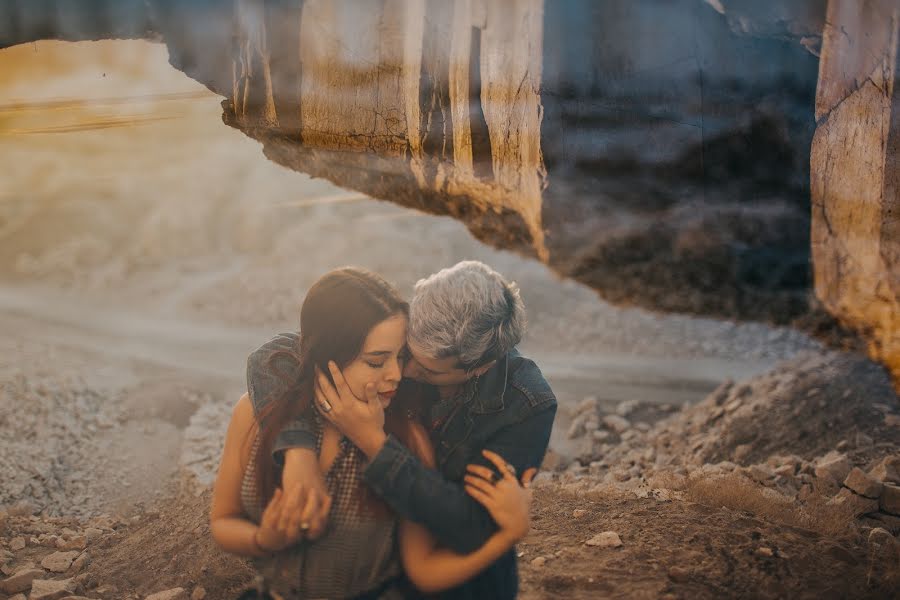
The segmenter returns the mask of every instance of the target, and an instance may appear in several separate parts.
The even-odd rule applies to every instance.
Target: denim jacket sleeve
[[[255,413],[259,419],[269,404],[285,393],[296,381],[299,376],[299,365],[296,358],[291,354],[298,344],[299,335],[293,331],[277,335],[252,352],[248,357],[247,366],[247,381],[248,393]],[[279,458],[281,451],[295,447],[314,449],[316,445],[316,428],[313,415],[303,414],[300,418],[290,421],[281,429],[273,445],[273,455]]]
[[[486,509],[465,492],[462,481],[449,481],[440,473],[428,468],[411,454],[397,439],[390,437],[384,447],[370,462],[363,474],[364,479],[400,516],[423,525],[433,534],[439,543],[459,553],[469,553],[479,548],[496,530],[496,526]],[[490,439],[485,448],[497,453],[516,468],[519,474],[529,467],[539,467],[548,444],[556,407],[554,403],[547,408],[531,415],[523,421],[507,426]],[[490,466],[489,462],[479,453],[471,462]]]

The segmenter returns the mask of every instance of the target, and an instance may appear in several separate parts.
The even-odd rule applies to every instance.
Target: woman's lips
[[[380,396],[386,399],[392,399],[396,394],[397,389],[395,389],[385,392],[379,392]]]

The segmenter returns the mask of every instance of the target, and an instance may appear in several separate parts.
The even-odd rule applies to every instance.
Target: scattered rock
[[[669,578],[673,581],[680,583],[685,583],[690,580],[692,574],[690,570],[686,568],[677,566],[674,566],[669,568],[667,573]]]
[[[586,414],[580,414],[573,419],[567,432],[567,439],[574,439],[583,436],[586,432],[585,424],[588,418]]]
[[[639,406],[639,402],[635,400],[627,400],[619,403],[616,407],[615,412],[617,416],[623,417],[627,417]]]
[[[775,475],[774,471],[766,465],[762,464],[755,464],[757,465],[752,465],[745,470],[746,474],[753,480],[759,483],[764,483],[766,482]]]
[[[601,429],[597,429],[592,432],[592,435],[595,441],[603,441],[609,439],[610,435],[609,431]]]
[[[8,600],[27,600],[27,598],[23,593],[19,593],[12,596],[10,596]]]
[[[36,511],[35,506],[30,502],[26,500],[22,500],[15,503],[7,509],[8,515],[14,517],[28,517],[33,515]]]
[[[882,528],[876,527],[871,530],[868,537],[868,542],[870,549],[874,548],[878,550],[891,549],[899,542],[889,532]]]
[[[618,434],[621,434],[630,429],[631,425],[627,419],[617,415],[606,415],[602,421],[605,426],[612,431]]]
[[[869,473],[873,478],[884,483],[893,483],[900,484],[900,456],[890,456],[882,459]]]
[[[900,516],[900,486],[896,486],[891,484],[884,484],[882,492],[879,501],[879,505],[882,511],[891,515]]]
[[[0,591],[6,594],[12,594],[25,591],[31,588],[32,583],[36,578],[44,575],[43,569],[24,568],[19,570],[14,574],[6,579],[0,581]]]
[[[856,437],[856,447],[859,449],[864,449],[873,447],[874,442],[873,438],[861,432],[857,432]]]
[[[84,550],[87,546],[87,536],[74,536],[67,540],[60,538],[56,540],[56,546],[58,549],[66,551],[71,550]]]
[[[824,479],[829,479],[839,484],[845,479],[852,468],[846,455],[833,451],[820,458],[817,462],[814,472],[817,478]]]
[[[10,545],[10,549],[14,551],[18,551],[24,549],[26,546],[26,541],[24,537],[16,537],[11,540]]]
[[[572,514],[573,518],[580,518],[586,514],[588,512],[584,509],[574,509]]]
[[[32,584],[29,600],[59,600],[64,597],[72,595],[75,592],[73,579],[56,580],[35,579]]]
[[[92,527],[87,527],[84,532],[86,538],[89,543],[98,539],[103,535],[103,531],[101,529]]]
[[[84,552],[80,553],[78,557],[74,560],[71,566],[71,571],[74,573],[80,573],[89,562],[90,558],[88,552]]]
[[[843,485],[858,494],[867,498],[878,499],[882,492],[883,484],[868,475],[859,468],[854,467],[850,472],[844,481]]]
[[[862,496],[858,495],[846,488],[841,488],[837,495],[827,502],[830,505],[837,505],[846,506],[858,517],[865,514],[877,511],[879,504],[878,500],[866,498]]]
[[[71,567],[73,562],[78,557],[79,552],[75,551],[63,552],[58,551],[44,558],[41,562],[42,567],[52,572],[59,573],[65,572]]]
[[[541,472],[552,471],[556,471],[564,469],[568,463],[566,457],[552,449],[548,449],[541,464]]]
[[[732,454],[735,462],[741,463],[749,454],[753,447],[749,444],[741,444],[736,446]]]
[[[772,549],[768,547],[759,547],[756,551],[757,555],[765,557],[771,557],[775,554]]]
[[[188,596],[186,592],[183,588],[179,587],[155,593],[145,598],[145,600],[188,600]]]
[[[202,586],[198,586],[194,588],[190,597],[190,600],[204,600],[206,597],[206,590]]]
[[[607,531],[598,534],[585,542],[586,545],[604,548],[611,547],[619,547],[623,545],[618,534],[613,531]]]
[[[537,556],[539,557],[534,558],[530,563],[532,567],[540,568],[545,565],[547,561],[546,557],[542,556]]]
[[[870,531],[868,538],[868,562],[869,566],[868,579],[870,584],[876,581],[891,586],[892,573],[896,572],[897,565],[900,560],[900,544],[891,533],[882,528],[876,527]]]

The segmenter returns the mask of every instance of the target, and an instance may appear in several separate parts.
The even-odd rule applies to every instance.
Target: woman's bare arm
[[[214,485],[210,519],[213,539],[226,551],[247,556],[262,556],[277,550],[299,538],[299,515],[300,488],[293,488],[287,495],[278,490],[264,512],[262,527],[255,524],[244,516],[241,500],[241,487],[244,471],[249,458],[246,454],[250,446],[247,442],[255,421],[255,417],[247,393],[236,404],[230,421],[217,477]]]

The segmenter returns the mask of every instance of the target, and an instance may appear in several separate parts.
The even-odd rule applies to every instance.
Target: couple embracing
[[[531,496],[528,486],[546,450],[556,410],[556,398],[535,364],[515,350],[525,330],[525,313],[518,289],[485,264],[467,260],[418,282],[410,304],[382,277],[363,269],[345,268],[326,273],[311,287],[301,307],[300,332],[280,334],[252,353],[248,362],[248,391],[234,409],[214,490],[211,518],[213,538],[227,551],[254,557],[272,590],[286,598],[514,598],[519,587],[514,546],[528,531]]]

